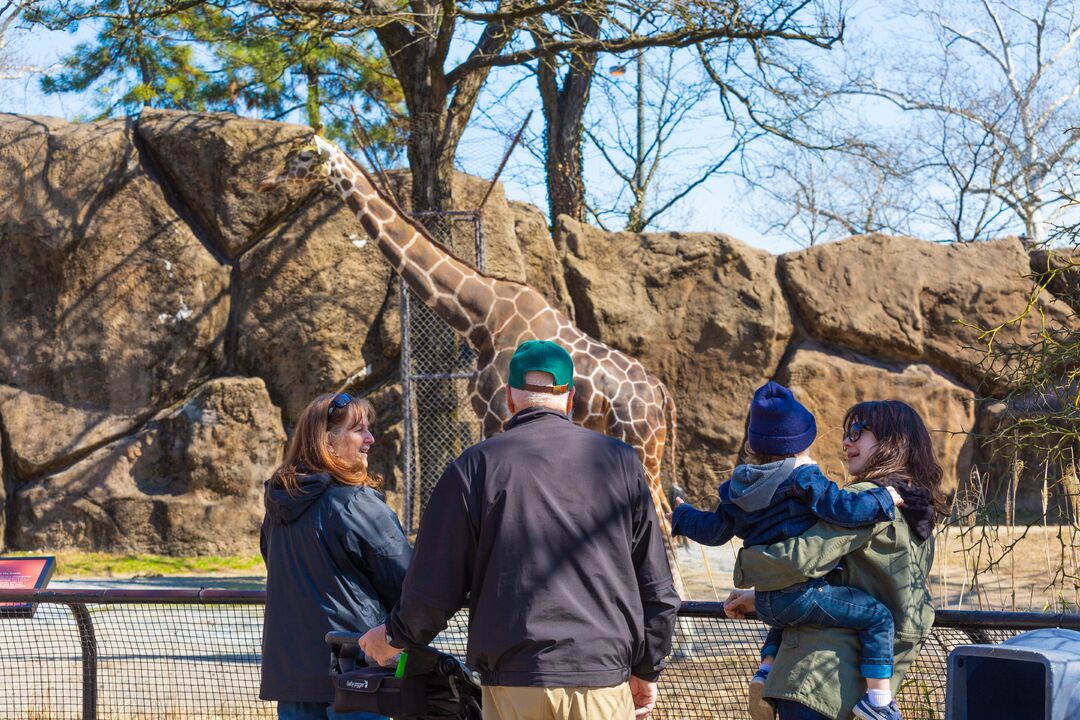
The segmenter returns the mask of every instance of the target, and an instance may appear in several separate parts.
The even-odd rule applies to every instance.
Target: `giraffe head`
[[[305,185],[327,181],[330,175],[330,161],[336,146],[315,134],[310,140],[299,142],[290,150],[281,164],[269,172],[257,185],[257,192],[266,192],[280,186],[289,185]]]

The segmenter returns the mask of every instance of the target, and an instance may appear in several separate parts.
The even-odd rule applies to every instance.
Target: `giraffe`
[[[362,167],[332,143],[315,134],[311,142],[299,144],[288,153],[283,164],[266,175],[257,187],[263,193],[279,186],[331,182],[365,230],[417,297],[470,343],[477,352],[477,371],[469,385],[470,403],[481,421],[485,438],[498,433],[508,417],[505,394],[510,357],[519,343],[529,339],[555,340],[564,346],[574,359],[576,393],[572,415],[577,424],[619,438],[637,450],[660,523],[677,590],[685,597],[666,514],[671,511],[660,478],[662,455],[667,439],[666,418],[670,417],[672,427],[671,462],[674,470],[674,436],[678,425],[675,404],[665,385],[633,358],[583,333],[536,291],[522,283],[489,276],[456,257],[381,191]]]

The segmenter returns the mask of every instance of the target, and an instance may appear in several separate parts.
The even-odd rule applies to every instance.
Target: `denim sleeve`
[[[843,527],[862,527],[885,521],[892,521],[895,517],[895,506],[886,489],[879,486],[865,491],[855,492],[847,491],[842,489],[819,472],[811,472],[800,478],[798,482],[804,493],[804,498],[809,508],[818,518]]]
[[[731,540],[734,535],[734,522],[724,513],[721,505],[715,512],[701,511],[688,504],[681,504],[674,509],[672,517],[672,536],[682,535],[703,545],[716,546],[721,545]]]

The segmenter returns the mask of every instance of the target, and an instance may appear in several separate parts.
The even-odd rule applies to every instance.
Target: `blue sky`
[[[716,176],[692,193],[659,224],[664,229],[725,232],[755,246],[775,253],[798,249],[790,240],[762,235],[745,207],[745,188],[733,177]],[[458,157],[458,167],[487,177],[493,173],[507,142],[503,135],[484,127],[497,123],[502,133],[509,133],[530,108],[536,108],[529,130],[535,141],[543,127],[535,83],[531,79],[520,83],[504,107],[491,106],[491,98],[499,96],[515,78],[510,71],[491,79],[486,104],[481,102],[487,117],[483,118],[477,113],[462,142]],[[36,78],[0,81],[0,101],[5,111],[23,114],[48,115],[70,118],[93,113],[92,98],[85,95],[46,95],[40,92]],[[12,43],[12,52],[25,64],[41,67],[51,66],[79,42],[92,39],[94,29],[85,23],[76,33],[35,31],[30,35],[17,36]],[[546,201],[540,167],[526,149],[520,147],[512,157],[502,178],[509,198],[531,202],[546,210]],[[609,174],[594,153],[590,153],[586,170],[589,183],[602,183]],[[702,128],[686,128],[687,137],[700,138]],[[601,62],[602,70],[619,63],[619,59],[608,58]],[[716,137],[716,145],[722,144],[724,138]]]
[[[761,231],[769,222],[761,216],[762,200],[737,176],[720,174],[703,183],[657,224],[662,229],[728,233],[754,246],[776,253],[799,249],[791,239]],[[535,81],[521,76],[521,70],[506,69],[494,72],[459,149],[457,166],[481,176],[491,176],[513,131],[530,109],[536,109],[526,135],[537,148],[542,127]],[[889,5],[864,0],[848,7],[845,45],[911,51],[919,41],[910,22],[897,19]],[[683,123],[672,145],[684,151],[667,165],[673,175],[723,152],[729,141],[728,130],[720,118],[717,100],[711,98],[701,105],[692,122]],[[92,98],[85,95],[42,95],[35,78],[0,81],[0,102],[4,111],[72,118],[93,112]],[[86,24],[75,33],[36,31],[31,35],[16,36],[10,50],[21,62],[41,67],[52,65],[80,41],[92,38],[93,29]],[[502,176],[509,198],[528,201],[546,210],[542,169],[536,158],[525,148],[517,149]],[[586,152],[586,180],[591,192],[601,195],[615,191],[618,187],[596,151]],[[899,127],[904,120],[899,112],[879,103],[862,105],[860,122]],[[819,65],[827,72],[845,61],[844,48],[817,54]],[[600,63],[601,74],[620,63],[620,58],[605,57]],[[619,81],[633,82],[632,72]],[[696,72],[690,62],[684,72]],[[515,92],[503,97],[513,84]]]

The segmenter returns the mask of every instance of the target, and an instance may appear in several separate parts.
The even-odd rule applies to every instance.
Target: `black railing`
[[[264,592],[215,590],[113,590],[0,591],[0,602],[37,602],[34,616],[0,605],[0,718],[110,720],[275,718],[274,704],[258,701]],[[756,667],[758,647],[765,633],[759,622],[727,620],[719,603],[687,602],[681,609],[674,651],[661,681],[661,698],[653,717],[674,720],[697,718],[745,718],[746,683]],[[1058,614],[939,611],[932,638],[925,644],[898,697],[908,720],[938,718],[944,715],[946,658],[955,645],[998,642],[1020,631],[1045,627],[1080,629],[1080,614]],[[467,633],[466,617],[461,614],[434,644],[444,651],[463,657]]]

